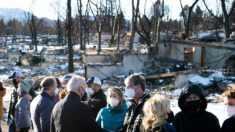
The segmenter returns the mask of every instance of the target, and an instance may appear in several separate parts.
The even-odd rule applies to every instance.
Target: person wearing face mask
[[[217,118],[214,114],[211,113],[206,111],[207,103],[203,89],[197,85],[196,86],[195,84],[184,87],[179,98],[178,103],[179,106],[181,110],[179,113],[177,113],[173,122],[173,126],[175,127],[177,132],[218,132],[220,128],[219,122]]]
[[[122,92],[119,88],[111,88],[110,87],[109,92],[107,99],[107,105],[106,107],[101,109],[97,116],[96,121],[100,127],[104,129],[109,132],[111,131],[113,132],[117,132],[121,127],[124,121],[125,116],[127,109],[127,105]]]
[[[146,86],[145,79],[142,75],[132,74],[126,78],[124,82],[126,86],[125,93],[130,101],[131,105],[129,107],[127,111],[123,125],[121,129],[119,130],[122,132],[140,132],[140,128],[142,121],[143,115],[144,117],[142,109],[145,102],[146,101],[150,98],[150,95],[145,93],[145,88]]]
[[[225,120],[222,126],[221,131],[222,132],[234,132],[235,130],[235,89],[230,89],[226,91],[222,94],[222,95],[224,99],[224,103],[226,107],[226,111],[228,116],[228,119]]]
[[[88,106],[82,102],[81,103],[81,99],[84,95],[86,91],[86,87],[87,87],[85,79],[80,76],[76,75],[72,77],[68,83],[67,88],[68,93],[66,97],[57,103],[53,109],[51,117],[50,132],[99,132],[103,131],[96,123],[93,119],[89,110]]]
[[[176,131],[174,127],[167,122],[168,114],[170,111],[170,103],[169,99],[162,95],[155,94],[155,95],[145,102],[143,109],[144,115],[143,121],[142,122],[142,126],[141,128],[142,132],[174,132]]]
[[[33,125],[34,132],[50,132],[50,118],[52,110],[54,106],[53,99],[55,95],[55,91],[57,88],[57,84],[56,80],[52,77],[45,77],[41,82],[40,84],[42,91],[39,95],[34,98],[31,104],[30,108],[31,118]]]
[[[107,104],[106,100],[106,96],[101,88],[101,82],[99,78],[95,77],[90,77],[87,81],[88,88],[87,86],[86,92],[89,96],[90,94],[90,99],[88,103],[88,105],[92,114],[92,115],[95,121],[97,115],[101,108],[105,107]]]
[[[28,132],[31,126],[30,109],[30,105],[32,98],[32,97],[29,93],[30,90],[34,84],[34,81],[32,80],[25,80],[19,84],[18,89],[17,91],[20,98],[19,99],[18,103],[16,104],[15,111],[15,116],[16,132]]]

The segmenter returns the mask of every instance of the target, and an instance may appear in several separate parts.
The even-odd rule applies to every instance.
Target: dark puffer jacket
[[[220,128],[219,122],[216,116],[211,113],[206,111],[207,103],[204,93],[202,89],[196,85],[191,85],[189,86],[184,88],[179,99],[178,104],[180,108],[182,111],[176,114],[175,118],[173,122],[173,126],[175,127],[177,132],[218,132]],[[199,95],[201,100],[200,108],[198,112],[189,112],[186,107],[185,101],[185,97],[192,93]]]
[[[123,126],[120,131],[123,132],[138,132],[142,131],[140,129],[142,121],[142,120],[144,116],[142,109],[144,104],[150,97],[150,95],[146,94],[139,100],[139,103],[137,104],[133,101],[131,101],[131,104],[128,109],[126,115]]]
[[[89,100],[88,105],[90,109],[90,111],[92,114],[93,119],[95,120],[97,115],[99,112],[101,108],[106,107],[107,103],[106,100],[106,96],[103,92],[101,88],[98,92],[94,93],[93,97],[92,95],[90,101]]]

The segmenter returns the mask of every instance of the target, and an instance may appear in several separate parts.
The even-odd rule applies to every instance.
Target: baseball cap
[[[17,77],[23,77],[23,74],[20,72],[15,72],[8,78],[11,79]]]
[[[87,84],[96,84],[101,85],[101,82],[99,78],[95,77],[91,77],[87,80]]]

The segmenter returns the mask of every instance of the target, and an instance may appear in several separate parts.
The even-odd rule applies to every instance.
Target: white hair
[[[76,75],[72,77],[69,81],[67,87],[67,88],[68,93],[70,91],[75,91],[73,90],[77,91],[79,88],[80,87],[85,87],[83,86],[87,84],[86,83],[85,78],[78,75]]]

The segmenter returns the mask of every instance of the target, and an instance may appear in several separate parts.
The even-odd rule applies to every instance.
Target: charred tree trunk
[[[67,0],[67,26],[66,24],[67,32],[68,42],[69,58],[69,62],[68,71],[69,73],[74,72],[73,57],[73,50],[72,35],[72,24],[71,9],[71,0]]]
[[[225,38],[229,38],[230,36],[230,32],[229,21],[229,17],[226,9],[225,0],[221,0],[221,5],[223,13],[223,28],[225,36]]]

